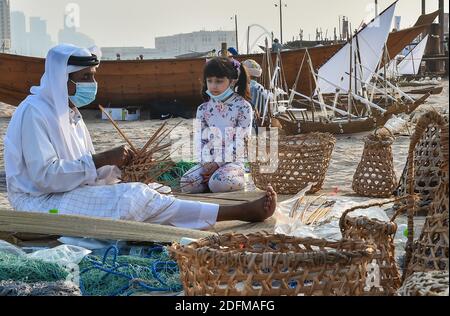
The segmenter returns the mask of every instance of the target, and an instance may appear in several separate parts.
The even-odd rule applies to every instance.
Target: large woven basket
[[[433,120],[427,120],[427,122],[423,121],[423,124],[429,123],[426,127],[425,131],[421,132],[420,140],[418,139],[414,149],[414,192],[418,194],[419,200],[417,206],[419,214],[425,215],[427,214],[435,192],[439,186],[442,178],[441,171],[441,167],[445,162],[444,154],[441,149],[441,126],[436,124]],[[396,191],[396,195],[401,196],[407,193],[407,179],[408,163],[407,163],[400,178],[399,185]]]
[[[394,221],[403,210],[398,210],[391,219],[391,222],[386,222],[364,216],[353,217],[347,216],[353,211],[365,209],[376,206],[380,207],[393,201],[387,202],[377,203],[354,207],[345,211],[341,217],[340,222],[340,228],[343,238],[362,240],[372,243],[375,247],[373,258],[375,259],[380,271],[380,287],[371,287],[370,291],[366,292],[366,295],[381,296],[390,296],[395,295],[398,289],[401,285],[401,276],[395,260],[395,249],[394,240],[397,229],[397,225]]]
[[[282,296],[315,295],[321,296],[346,295],[362,295],[366,284],[366,265],[371,260],[372,246],[365,242],[353,240],[342,240],[338,242],[330,242],[325,240],[309,239],[303,239],[281,235],[275,235],[262,232],[248,235],[236,234],[215,235],[184,246],[175,243],[168,249],[178,262],[185,295],[190,296],[202,295],[217,296]]]
[[[395,172],[393,160],[392,145],[394,138],[387,128],[383,128],[377,130],[372,134],[365,138],[365,145],[361,160],[354,175],[352,186],[353,190],[359,195],[367,197],[383,198],[392,196],[397,186],[397,178]]]
[[[420,118],[411,142],[408,159],[408,173],[407,177],[408,193],[412,195],[414,191],[414,159],[415,147],[428,125],[432,122],[439,126],[441,131],[440,140],[441,151],[443,154],[444,162],[441,166],[441,177],[439,186],[432,196],[428,214],[425,220],[425,223],[418,240],[414,242],[413,238],[414,234],[414,215],[418,209],[418,203],[417,199],[410,199],[408,206],[408,239],[405,263],[407,268],[405,272],[404,278],[416,272],[424,272],[436,270],[449,271],[449,172],[448,167],[449,157],[448,153],[449,147],[449,126],[442,116],[435,112],[429,112]]]
[[[430,272],[417,272],[411,275],[404,283],[397,293],[398,296],[449,296],[449,271],[432,271]]]
[[[308,193],[314,193],[321,190],[330,162],[336,139],[331,134],[325,133],[310,133],[310,134],[280,137],[278,145],[278,152],[272,152],[268,149],[268,156],[270,163],[252,162],[250,164],[251,174],[256,187],[264,190],[270,183],[275,191],[280,194],[296,194],[310,184],[315,183]]]

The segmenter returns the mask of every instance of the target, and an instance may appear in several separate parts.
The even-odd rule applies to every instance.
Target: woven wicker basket
[[[436,270],[449,271],[449,173],[448,166],[449,158],[448,154],[449,146],[449,126],[441,115],[435,112],[429,112],[420,118],[411,142],[408,159],[408,174],[407,178],[408,188],[408,193],[412,194],[414,189],[414,159],[415,147],[429,124],[433,122],[440,127],[441,133],[441,151],[443,153],[444,162],[441,166],[441,177],[440,184],[432,197],[432,202],[421,233],[419,238],[415,243],[413,239],[414,231],[414,215],[418,208],[418,203],[417,199],[411,199],[408,203],[408,239],[405,263],[407,268],[405,272],[404,279],[413,273],[418,272],[424,272]]]
[[[430,272],[418,272],[413,274],[405,281],[403,286],[398,290],[397,295],[400,296],[449,296],[449,271],[432,271]]]
[[[260,162],[254,162],[250,163],[251,174],[256,187],[264,190],[270,183],[278,194],[296,194],[311,183],[315,183],[309,193],[314,193],[321,190],[330,162],[336,139],[330,134],[324,133],[310,133],[312,134],[279,137],[278,152],[267,151],[270,162],[270,166]],[[267,173],[264,170],[271,169],[271,172]]]
[[[426,215],[428,212],[433,196],[439,186],[442,177],[441,172],[441,166],[446,160],[440,146],[441,140],[441,126],[431,122],[422,134],[415,147],[414,151],[414,192],[418,194],[420,199],[417,206],[419,214]],[[396,195],[400,196],[406,194],[407,188],[406,182],[408,162],[404,169],[399,182],[399,186],[396,191]]]
[[[383,128],[377,130],[365,139],[365,145],[361,160],[354,175],[353,179],[352,188],[358,194],[367,197],[383,198],[392,196],[394,191],[397,186],[397,178],[395,172],[393,160],[392,145],[394,138],[387,128]]]
[[[180,268],[180,274],[186,296],[202,295],[225,296],[273,296],[285,295],[289,296],[306,295],[326,296],[331,295],[363,295],[366,281],[366,267],[371,258],[373,246],[365,242],[352,240],[342,240],[338,242],[329,242],[325,240],[309,239],[303,239],[281,235],[276,235],[265,233],[257,233],[248,235],[236,234],[228,234],[206,238],[185,246],[175,243],[168,249],[176,259]]]
[[[340,222],[340,228],[343,238],[352,239],[363,240],[374,244],[375,250],[373,257],[380,269],[380,284],[381,288],[373,287],[366,293],[367,295],[382,296],[388,296],[395,295],[397,290],[401,285],[401,276],[395,260],[395,250],[394,239],[397,229],[397,225],[394,221],[403,210],[400,210],[392,217],[390,222],[386,222],[364,216],[354,217],[348,217],[349,213],[358,210],[367,209],[374,206],[380,207],[393,201],[380,203],[359,206],[346,210],[341,217]]]

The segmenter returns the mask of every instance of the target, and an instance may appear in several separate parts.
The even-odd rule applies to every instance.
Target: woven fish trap
[[[136,158],[130,163],[122,168],[122,182],[128,183],[131,182],[139,182],[147,184],[155,182],[158,182],[158,178],[163,174],[168,171],[175,166],[174,162],[170,160],[163,160],[163,161],[154,158],[150,155],[145,156]]]
[[[373,260],[374,258],[379,268],[380,276],[380,287],[374,286],[365,294],[369,296],[394,296],[401,285],[401,275],[398,269],[395,258],[395,249],[394,240],[398,225],[394,222],[396,218],[403,210],[398,210],[388,222],[372,218],[366,216],[350,217],[349,214],[357,210],[361,210],[376,206],[381,207],[384,205],[392,203],[392,200],[386,202],[363,205],[354,207],[345,211],[342,215],[339,222],[342,238],[362,240],[372,243],[374,246]]]
[[[414,192],[419,195],[418,212],[424,215],[427,214],[434,194],[440,184],[442,177],[441,166],[449,159],[444,157],[446,151],[441,150],[441,126],[432,121],[428,121],[428,124],[417,143],[414,150]],[[407,186],[407,173],[408,161],[404,169],[397,188],[396,195],[400,196],[406,194]],[[424,127],[419,127],[420,131]],[[425,120],[423,124],[427,123]]]
[[[441,150],[444,154],[445,162],[441,166],[441,171],[442,177],[440,181],[440,185],[434,193],[421,233],[417,241],[413,241],[413,236],[408,236],[408,242],[406,262],[407,268],[405,278],[416,272],[424,272],[436,270],[445,271],[449,271],[449,172],[448,168],[449,130],[449,125],[439,119],[443,117],[432,114],[437,123],[441,125]],[[408,231],[411,235],[414,230],[413,214],[418,210],[416,200],[412,208],[408,210]],[[414,166],[410,162],[408,170],[410,177],[414,172]],[[413,181],[410,181],[410,190],[413,191]],[[424,120],[429,119],[426,116]],[[417,135],[416,139],[421,136]]]
[[[167,121],[154,133],[143,147],[138,152],[136,149],[136,155],[133,160],[123,167],[121,171],[122,175],[122,182],[139,182],[147,184],[156,182],[161,175],[168,171],[177,164],[170,159],[171,154],[169,150],[173,144],[166,140],[172,130],[173,131],[181,122],[181,121],[170,129],[166,129]]]
[[[400,296],[449,296],[449,275],[448,271],[431,271],[429,272],[417,272],[413,274],[405,281],[403,286],[398,290],[397,295]]]
[[[311,183],[315,183],[308,193],[315,193],[321,189],[330,163],[331,157],[336,141],[333,135],[326,133],[311,133],[306,135],[284,136],[280,137],[278,145],[278,151],[271,151],[269,147],[266,148],[267,158],[264,163],[257,157],[256,162],[251,162],[250,165],[251,174],[256,187],[264,190],[270,183],[275,191],[280,194],[296,194]]]
[[[343,240],[336,242],[308,238],[304,239],[282,235],[276,235],[263,232],[245,235],[233,233],[208,237],[184,246],[174,243],[169,250],[176,259],[179,267],[185,295],[190,296],[202,295],[215,296],[297,296],[301,295],[332,296],[344,296],[363,295],[366,279],[366,265],[371,260],[372,246],[365,242],[353,240]]]
[[[160,176],[175,166],[175,163],[171,161],[170,157],[171,153],[167,149],[172,146],[170,142],[162,142],[169,136],[172,131],[182,123],[181,121],[171,128],[167,129],[167,121],[162,124],[153,134],[142,148],[138,150],[107,111],[100,105],[99,106],[100,110],[104,113],[122,137],[128,144],[135,155],[132,160],[127,162],[127,164],[121,167],[121,181],[125,183],[134,182],[139,182],[149,184],[157,181]]]
[[[384,198],[391,197],[397,186],[397,178],[395,172],[393,160],[392,145],[394,138],[388,129],[384,128],[377,130],[372,134],[365,138],[365,144],[361,160],[354,175],[353,180],[352,187],[355,192],[361,196],[379,198]]]

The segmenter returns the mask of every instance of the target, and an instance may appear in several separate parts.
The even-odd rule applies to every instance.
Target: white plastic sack
[[[388,120],[385,124],[384,127],[388,129],[393,135],[400,133],[406,126],[407,122],[401,118],[395,115],[393,115],[393,117]]]
[[[14,255],[19,256],[23,256],[27,254],[19,248],[5,241],[1,240],[0,241],[0,252],[4,252],[5,253]]]
[[[25,255],[32,259],[40,259],[44,261],[56,263],[61,264],[79,264],[83,258],[91,252],[91,251],[81,247],[70,245],[62,245],[57,247],[49,249],[41,250]]]

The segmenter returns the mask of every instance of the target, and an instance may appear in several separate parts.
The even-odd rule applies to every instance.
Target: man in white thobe
[[[6,148],[4,153],[8,198],[13,208],[18,211],[45,212],[56,209],[59,214],[104,217],[125,220],[142,221],[195,229],[208,229],[218,221],[227,220],[261,221],[272,215],[276,204],[276,194],[270,186],[267,190],[265,197],[257,201],[237,206],[225,207],[213,204],[180,200],[168,195],[162,195],[144,183],[123,183],[103,185],[108,176],[116,174],[134,155],[128,147],[124,146],[99,154],[95,153],[91,139],[78,108],[85,106],[94,101],[97,90],[95,75],[99,62],[96,55],[89,50],[66,44],[62,44],[50,49],[45,64],[45,72],[41,79],[40,86],[32,87],[29,95],[17,108],[8,127],[4,142]]]

